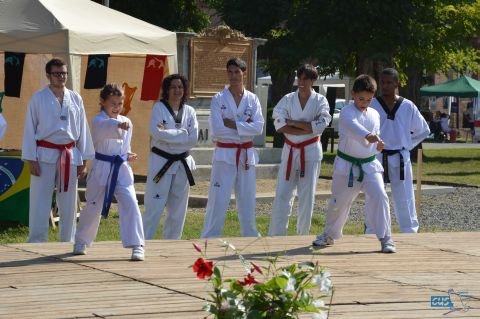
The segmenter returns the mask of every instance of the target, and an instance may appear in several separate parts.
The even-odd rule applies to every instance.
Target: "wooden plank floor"
[[[148,241],[145,262],[129,262],[130,251],[121,247],[120,242],[105,242],[95,243],[86,256],[71,256],[71,244],[57,243],[0,245],[0,318],[108,318],[125,319],[154,318],[203,318],[205,314],[202,310],[208,287],[205,282],[196,278],[190,267],[199,255],[192,247],[191,241]],[[398,253],[387,255],[379,253],[379,242],[372,235],[346,236],[333,246],[313,254],[309,247],[313,236],[302,236],[267,238],[255,241],[251,238],[232,238],[227,240],[243,253],[245,258],[262,264],[267,252],[281,254],[280,263],[286,263],[317,260],[331,272],[335,288],[329,318],[402,318],[480,318],[480,232],[466,233],[443,233],[395,234]],[[442,315],[450,309],[431,307],[430,296],[446,296],[449,289],[467,292],[470,297],[467,303],[469,308]],[[218,240],[208,240],[208,258],[216,262],[226,264],[226,276],[242,277],[243,271],[237,257],[226,255]],[[452,300],[457,308],[463,306],[456,300]],[[204,241],[197,241],[202,247]]]

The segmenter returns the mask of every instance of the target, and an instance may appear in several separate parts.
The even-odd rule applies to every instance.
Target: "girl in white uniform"
[[[187,153],[197,143],[198,135],[198,124],[195,111],[191,106],[185,104],[187,96],[188,84],[187,79],[179,74],[173,74],[163,79],[162,90],[162,100],[154,104],[150,120],[150,132],[151,138],[150,143],[151,151],[150,155],[145,196],[145,211],[143,215],[143,222],[146,239],[154,239],[160,222],[161,214],[166,206],[167,214],[164,222],[162,235],[163,239],[180,239],[182,234],[187,210],[190,186],[194,185],[193,177],[191,172],[195,169],[195,163],[193,157]]]
[[[361,190],[365,195],[365,218],[381,243],[381,251],[386,254],[395,252],[395,245],[391,237],[391,222],[388,197],[384,188],[382,175],[383,169],[381,164],[375,156],[383,147],[383,142],[379,136],[380,128],[380,119],[377,111],[369,107],[376,90],[376,81],[368,75],[361,75],[354,81],[352,96],[355,101],[342,109],[339,120],[339,139],[337,155],[334,164],[334,169],[332,181],[332,194],[328,204],[327,219],[324,230],[313,242],[313,246],[323,247],[333,245],[335,240],[341,238],[346,221],[352,204]]]
[[[133,161],[137,157],[135,153],[131,153],[132,123],[127,117],[121,115],[124,97],[123,92],[116,84],[107,84],[100,93],[101,112],[92,120],[92,136],[96,152],[94,161],[87,179],[86,201],[87,205],[81,212],[77,229],[73,253],[77,255],[86,254],[86,247],[91,245],[97,234],[101,215],[107,217],[113,194],[118,203],[120,230],[122,243],[125,248],[132,248],[131,260],[144,260],[144,236],[141,216],[134,187],[133,173],[128,161]]]
[[[282,152],[282,157],[277,179],[276,193],[271,216],[269,232],[269,236],[287,236],[288,222],[292,209],[295,194],[296,190],[299,198],[297,229],[297,235],[308,235],[310,229],[317,182],[322,156],[322,150],[319,137],[331,121],[328,100],[322,95],[317,93],[312,89],[313,83],[318,77],[316,69],[312,65],[304,64],[297,71],[297,75],[299,87],[297,91],[284,96],[275,107],[273,112],[274,124],[277,131],[285,134],[285,142]]]
[[[245,88],[243,83],[246,72],[246,63],[238,58],[233,58],[226,62],[227,74],[230,85],[213,97],[211,104],[211,111],[209,119],[211,131],[216,145],[213,155],[213,159],[208,199],[204,223],[201,238],[216,238],[221,237],[226,213],[229,205],[231,192],[235,189],[236,206],[240,223],[240,235],[246,237],[259,236],[256,227],[256,176],[255,167],[258,163],[258,155],[253,146],[253,138],[263,132],[264,121],[260,103],[256,95]]]

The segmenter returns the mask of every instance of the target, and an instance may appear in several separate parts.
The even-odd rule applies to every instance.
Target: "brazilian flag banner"
[[[28,225],[29,195],[30,173],[29,168],[27,163],[22,161],[19,152],[0,152],[0,220],[7,221],[14,221],[24,225]]]

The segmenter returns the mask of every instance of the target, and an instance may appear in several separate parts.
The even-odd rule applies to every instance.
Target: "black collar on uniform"
[[[395,115],[400,106],[404,99],[403,97],[399,97],[396,101],[394,106],[392,110],[390,110],[386,103],[381,96],[377,96],[377,100],[380,104],[384,110],[387,115],[387,119],[392,120],[396,119],[395,118]]]
[[[161,102],[165,105],[167,109],[174,119],[175,121],[175,123],[181,123],[183,112],[183,104],[180,105],[177,115],[176,116],[172,108],[169,104],[165,99],[161,99]]]

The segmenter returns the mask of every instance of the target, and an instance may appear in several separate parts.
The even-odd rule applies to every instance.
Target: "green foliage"
[[[459,73],[476,72],[480,71],[480,54],[478,49],[472,49],[472,39],[478,36],[480,25],[480,0],[414,0],[392,1],[375,0],[369,1],[346,0],[302,1],[270,0],[260,1],[212,0],[208,2],[221,16],[226,23],[252,37],[260,37],[268,39],[267,44],[259,49],[260,57],[265,59],[267,68],[272,76],[272,86],[279,90],[273,94],[273,103],[277,102],[280,97],[291,90],[292,74],[296,66],[307,61],[319,66],[319,72],[322,76],[332,74],[339,70],[341,75],[355,76],[361,73],[367,73],[377,76],[379,71],[386,66],[396,66],[403,75],[405,84],[414,86],[412,90],[406,91],[407,97],[417,91],[422,83],[415,80],[425,73],[453,69]]]
[[[151,0],[134,1],[128,0],[115,0],[110,2],[110,8],[120,11],[150,23],[172,31],[191,32],[197,32],[202,30],[207,27],[210,21],[210,17],[200,9],[197,1],[193,0],[161,0],[163,1]]]
[[[332,285],[329,273],[322,269],[318,263],[308,262],[279,266],[278,257],[265,257],[266,266],[257,265],[252,262],[248,263],[237,249],[226,241],[221,241],[226,253],[230,250],[237,256],[245,271],[245,276],[243,280],[232,278],[225,279],[222,275],[225,265],[214,264],[212,275],[206,279],[211,283],[213,292],[209,294],[211,299],[204,309],[218,319],[276,318],[280,319],[291,318],[298,318],[300,314],[307,313],[317,314],[316,318],[326,318],[326,308],[322,299],[331,291]],[[194,272],[199,272],[212,265],[202,259],[207,259],[206,253],[201,250],[199,245],[194,244],[195,249],[201,253],[203,258],[198,258],[194,265]],[[203,275],[197,273],[197,277],[204,279]],[[200,262],[204,267],[195,267]]]

